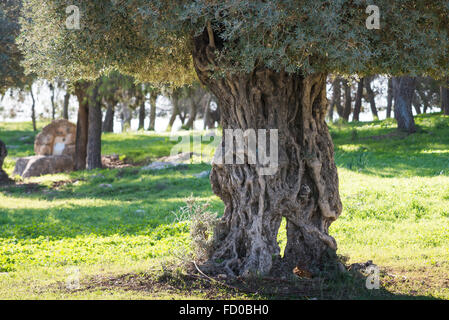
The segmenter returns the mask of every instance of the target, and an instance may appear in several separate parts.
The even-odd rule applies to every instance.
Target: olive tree
[[[449,43],[448,39],[449,1],[377,0],[379,16],[368,1],[236,0],[188,0],[171,1],[117,0],[105,1],[73,0],[80,13],[79,28],[67,28],[67,19],[74,19],[67,12],[67,0],[25,0],[22,47],[26,57],[26,68],[41,74],[61,69],[69,79],[93,79],[105,72],[116,69],[123,73],[132,75],[143,82],[166,83],[176,86],[195,81],[196,76],[215,96],[220,104],[222,129],[278,129],[278,169],[273,175],[260,175],[258,169],[265,164],[214,164],[210,177],[213,191],[225,202],[225,212],[215,232],[217,241],[209,262],[221,271],[231,275],[267,274],[276,270],[291,270],[296,266],[315,274],[330,266],[335,266],[337,243],[327,231],[342,212],[332,140],[325,122],[327,109],[326,92],[326,78],[329,73],[365,76],[375,74],[407,75],[412,76],[427,74],[440,77],[449,71]],[[282,258],[277,238],[282,218],[287,219],[287,244]]]

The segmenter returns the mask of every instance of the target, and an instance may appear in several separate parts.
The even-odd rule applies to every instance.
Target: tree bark
[[[371,87],[372,78],[366,78],[364,82],[365,83],[365,87],[367,92],[367,96],[370,106],[373,117],[373,120],[379,120],[378,113],[375,101],[375,96],[373,91]]]
[[[362,101],[363,93],[364,82],[364,78],[361,78],[358,84],[356,97],[355,99],[355,103],[353,115],[353,121],[359,121],[359,118],[361,110]]]
[[[389,78],[388,81],[388,85],[387,102],[386,117],[387,119],[391,118],[392,107],[393,103],[393,85],[392,78]]]
[[[68,108],[69,110],[70,93],[67,92],[64,96],[63,114],[63,119],[69,120],[69,115]]]
[[[148,130],[150,131],[154,131],[155,129],[156,114],[156,110],[157,94],[156,94],[152,92],[150,98],[150,113],[149,126]]]
[[[225,202],[225,212],[215,231],[216,244],[208,264],[231,276],[247,276],[251,274],[278,274],[283,271],[291,274],[295,266],[312,273],[317,273],[327,268],[336,267],[336,241],[328,233],[329,226],[340,214],[342,208],[339,195],[337,170],[334,161],[333,145],[325,120],[327,108],[326,89],[326,74],[317,74],[305,77],[298,74],[279,73],[263,68],[256,69],[249,74],[229,75],[224,78],[211,78],[211,66],[215,66],[214,48],[210,47],[207,32],[194,40],[194,64],[200,81],[212,91],[219,101],[222,115],[221,122],[223,129],[255,129],[277,129],[279,160],[277,170],[270,175],[261,175],[259,170],[263,165],[259,162],[255,164],[213,164],[211,175],[212,190]],[[280,256],[277,234],[283,217],[287,218],[287,244],[284,257]],[[235,154],[235,149],[225,151]],[[258,145],[259,150],[265,146]]]
[[[77,97],[79,103],[77,124],[76,141],[76,149],[74,161],[74,170],[82,170],[86,169],[87,150],[88,136],[88,116],[89,112],[88,101],[88,93],[89,83],[85,82],[79,82],[75,84],[75,92],[74,92]]]
[[[98,93],[100,82],[98,82],[93,86],[92,91],[89,95],[88,129],[87,159],[87,169],[90,170],[102,167],[101,154],[101,144],[102,122],[102,116],[101,105]]]
[[[411,133],[416,132],[416,128],[412,111],[412,101],[416,85],[416,78],[407,76],[402,77],[393,77],[394,100],[395,102],[394,109],[395,118],[398,124],[398,129]]]
[[[440,87],[441,101],[441,108],[444,115],[449,115],[449,88],[447,87],[442,86]]]

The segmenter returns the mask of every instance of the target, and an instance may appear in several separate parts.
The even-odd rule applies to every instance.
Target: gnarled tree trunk
[[[222,112],[221,122],[223,129],[278,129],[278,168],[272,175],[261,175],[259,170],[263,164],[214,164],[211,173],[211,182],[213,190],[225,203],[225,213],[215,232],[217,242],[209,262],[221,271],[233,276],[285,272],[291,273],[294,267],[316,274],[328,266],[336,266],[336,242],[328,233],[329,226],[340,215],[342,207],[339,195],[337,170],[334,162],[333,145],[325,120],[327,108],[326,89],[326,74],[317,74],[305,77],[297,74],[278,73],[261,67],[248,74],[228,76],[224,78],[212,78],[210,66],[215,65],[214,50],[205,34],[195,39],[194,52],[194,62],[199,78],[217,97]],[[280,248],[276,240],[283,216],[287,221],[287,244],[284,257],[280,257]],[[236,150],[225,150],[235,154]]]

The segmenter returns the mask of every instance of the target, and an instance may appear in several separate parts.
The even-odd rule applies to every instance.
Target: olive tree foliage
[[[146,82],[169,82],[177,84],[193,80],[191,54],[192,40],[209,24],[213,30],[220,60],[220,72],[251,71],[260,64],[278,71],[299,72],[306,74],[329,71],[350,74],[404,74],[415,75],[428,74],[438,78],[448,70],[449,43],[448,38],[449,2],[441,0],[433,1],[375,1],[381,12],[381,25],[379,30],[371,30],[366,27],[366,8],[372,2],[363,0],[317,1],[282,0],[266,1],[219,0],[173,1],[116,0],[106,1],[25,0],[23,35],[20,42],[27,58],[26,65],[28,69],[44,74],[53,72],[64,73],[70,78],[98,77],[98,73],[115,68],[134,75]],[[69,4],[79,6],[81,30],[71,30],[66,27],[67,14],[66,9]]]
[[[18,21],[19,17],[19,13],[21,6],[21,2],[16,0],[8,0],[0,2],[0,94],[3,94],[8,88],[23,88],[32,82],[31,77],[25,77],[24,70],[21,65],[22,55],[15,42],[16,38],[20,31],[20,26]]]
[[[26,69],[49,79],[51,73],[62,73],[68,79],[93,79],[113,69],[132,76],[142,82],[163,83],[178,86],[199,80],[214,94],[220,106],[221,126],[225,129],[278,129],[279,162],[276,172],[270,175],[261,175],[259,169],[264,165],[261,160],[255,164],[214,164],[210,176],[213,191],[225,202],[225,213],[214,231],[215,240],[207,268],[233,276],[246,276],[254,273],[279,275],[297,268],[312,274],[341,269],[336,258],[337,242],[327,231],[342,211],[332,142],[325,121],[327,109],[326,78],[329,73],[365,76],[376,74],[443,77],[449,72],[449,0],[376,0],[381,16],[380,29],[367,28],[367,7],[373,2],[364,0],[181,0],[177,1],[111,0],[103,1],[25,0],[22,35],[19,42],[24,52]],[[78,6],[80,14],[80,29],[66,28],[66,9],[69,4]],[[282,258],[276,238],[283,217],[287,220],[287,244]],[[218,149],[237,157],[235,150],[224,150],[226,142]]]

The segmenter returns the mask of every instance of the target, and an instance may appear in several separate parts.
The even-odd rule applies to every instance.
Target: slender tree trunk
[[[121,114],[122,124],[122,131],[124,132],[128,131],[131,127],[131,111],[129,106],[127,102],[122,103],[122,110]]]
[[[340,77],[336,77],[333,83],[333,100],[337,113],[340,118],[343,118],[344,110],[343,106],[342,108],[341,93],[341,83],[342,81]]]
[[[412,104],[414,108],[417,115],[422,114],[421,109],[418,97],[418,94],[415,90],[415,92],[412,99]]]
[[[367,96],[370,106],[374,121],[379,119],[378,114],[378,113],[375,101],[375,96],[373,91],[371,87],[372,78],[366,78],[364,82],[367,93]]]
[[[441,107],[443,114],[448,115],[449,115],[449,88],[447,87],[442,86],[440,87],[441,103]]]
[[[418,94],[423,105],[423,113],[426,114],[428,109],[429,109],[429,105],[430,103],[428,98],[423,90],[417,86],[416,91]]]
[[[398,129],[411,133],[416,132],[416,128],[412,111],[411,106],[414,93],[416,85],[416,78],[412,77],[405,76],[403,77],[393,77],[394,101],[395,101],[394,110],[395,118],[398,124]]]
[[[82,170],[86,169],[87,152],[88,132],[89,107],[88,100],[88,93],[89,83],[85,82],[80,82],[75,84],[75,94],[77,97],[79,103],[77,124],[76,141],[76,149],[74,161],[74,170]]]
[[[63,114],[63,119],[69,120],[69,115],[68,108],[69,110],[70,93],[67,92],[64,96]]]
[[[317,273],[324,269],[336,267],[336,242],[328,233],[329,225],[340,215],[342,207],[339,196],[337,170],[334,162],[333,145],[325,121],[327,108],[326,89],[326,74],[317,74],[305,77],[298,74],[279,73],[262,68],[255,70],[249,74],[232,75],[222,79],[211,77],[211,66],[215,65],[214,52],[206,33],[195,39],[193,54],[195,67],[200,80],[213,92],[219,101],[222,115],[221,122],[223,129],[254,129],[259,134],[258,129],[278,129],[279,164],[268,176],[261,173],[262,164],[224,164],[214,163],[211,174],[212,189],[225,203],[225,212],[215,232],[216,245],[207,265],[233,276],[246,276],[256,273],[265,274],[287,272],[291,274],[295,266],[312,273]],[[287,244],[284,257],[280,258],[280,249],[276,238],[283,216],[287,219]],[[232,148],[226,152],[236,155],[236,150]],[[258,144],[259,152],[267,146]],[[270,155],[275,149],[270,145]]]
[[[364,78],[361,78],[358,84],[356,97],[355,99],[355,103],[353,115],[353,121],[359,121],[359,117],[361,110],[362,101],[363,93],[364,82]]]
[[[103,125],[103,132],[113,132],[114,121],[115,109],[115,102],[108,101],[107,104],[108,105],[107,108]]]
[[[142,97],[142,99],[139,110],[139,121],[138,130],[144,130],[144,124],[146,115],[145,108],[145,97]]]
[[[386,117],[387,119],[391,118],[392,107],[393,103],[393,85],[392,78],[389,78],[388,81],[388,85],[387,102]]]
[[[51,98],[52,114],[52,120],[55,120],[56,109],[55,104],[54,97],[55,99],[55,89],[52,83],[49,83],[49,87],[51,92]]]
[[[30,85],[30,93],[32,101],[32,116],[31,114],[32,119],[33,131],[35,132],[37,131],[36,122],[35,104],[35,98],[33,92],[32,85]]]
[[[152,131],[156,130],[155,129],[156,115],[156,110],[157,94],[153,93],[151,93],[150,100],[150,110],[149,129],[147,130]]]
[[[169,120],[169,123],[167,127],[166,131],[171,131],[174,123],[179,113],[178,104],[178,100],[177,95],[174,94],[172,97],[171,102],[172,100],[172,112],[171,116]]]
[[[345,104],[343,113],[343,117],[342,117],[345,121],[349,121],[349,117],[351,113],[352,106],[351,91],[351,83],[348,81],[344,81],[343,83],[345,98]]]
[[[90,170],[102,167],[101,154],[101,144],[102,122],[102,115],[100,99],[99,100],[98,92],[100,84],[98,81],[93,87],[92,91],[89,95],[89,103],[88,126],[88,133],[87,156],[87,169]]]
[[[193,129],[194,125],[194,122],[196,119],[198,108],[196,101],[195,102],[193,98],[190,98],[190,113],[189,118],[185,126],[185,127],[189,129]]]

